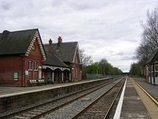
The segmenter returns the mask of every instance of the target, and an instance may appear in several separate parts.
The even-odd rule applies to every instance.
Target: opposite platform
[[[4,97],[8,96],[6,97],[17,95],[29,93],[37,92],[41,91],[54,89],[56,88],[60,88],[68,86],[72,86],[74,85],[88,83],[92,82],[106,80],[111,79],[113,78],[109,77],[107,78],[97,79],[85,80],[74,82],[65,83],[51,84],[37,86],[25,87],[6,87],[0,86],[0,98]]]

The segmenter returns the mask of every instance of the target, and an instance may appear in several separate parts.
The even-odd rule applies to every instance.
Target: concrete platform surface
[[[142,101],[135,88],[131,80],[132,79],[128,79],[126,85],[126,87],[124,97],[122,108],[121,112],[120,119],[151,119],[151,118],[147,110]]]
[[[158,119],[158,106],[156,106],[146,94],[139,88],[135,82],[136,82],[139,84],[157,100],[158,100],[158,86],[154,86],[144,81],[146,80],[142,78],[128,78],[125,91],[123,103],[120,119]],[[32,91],[46,90],[54,88],[61,87],[68,85],[72,85],[75,83],[80,83],[78,82],[72,82],[70,83],[56,84],[52,84],[40,86],[26,87],[4,87],[0,86],[0,97],[2,97],[6,95],[20,94],[21,93]]]
[[[132,78],[139,84],[147,91],[156,99],[158,100],[158,85],[153,85],[146,82],[145,83],[145,79],[143,78]]]
[[[65,86],[69,83],[65,83],[61,84],[50,84],[39,86],[24,87],[6,87],[0,86],[0,97],[5,97],[3,96],[10,95],[10,96],[13,95],[17,95],[29,92],[33,92],[41,90],[46,90],[54,88],[63,87],[61,86]]]
[[[157,90],[157,86],[154,86],[143,81],[143,84],[141,80],[142,79],[133,80],[133,79],[131,80],[140,97],[149,113],[151,118],[154,119],[158,119],[158,103],[157,99],[154,98],[155,97],[157,97],[157,92],[156,94]],[[151,95],[148,93],[152,93],[152,95]],[[153,94],[155,96],[153,97],[152,97]],[[136,82],[137,80],[138,82],[138,83]],[[142,86],[139,85],[142,84]],[[143,86],[145,87],[142,87]]]
[[[62,83],[48,84],[44,85],[44,84],[39,86],[35,86],[23,87],[10,87],[0,86],[0,98],[2,97],[6,97],[7,95],[7,97],[15,95],[23,94],[27,93],[36,92],[40,91],[53,89],[67,86],[71,86],[73,85],[86,83],[91,82],[104,80],[108,79],[112,79],[110,77],[106,78],[99,79],[83,80],[74,82]]]

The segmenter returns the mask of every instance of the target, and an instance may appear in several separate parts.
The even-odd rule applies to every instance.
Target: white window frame
[[[38,62],[35,62],[34,65],[34,70],[37,71],[38,71]]]
[[[32,61],[28,61],[28,70],[31,71],[32,71],[33,67],[32,64],[34,63]]]
[[[19,72],[14,72],[13,75],[13,79],[14,81],[18,81],[19,79]]]

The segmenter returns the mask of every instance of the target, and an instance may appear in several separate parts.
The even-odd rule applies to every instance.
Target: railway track
[[[97,99],[92,103],[85,108],[79,113],[72,118],[73,119],[109,119],[111,117],[112,119],[112,116],[110,116],[110,113],[114,104],[120,93],[124,84],[124,80],[122,80],[119,82],[106,92]]]
[[[112,106],[114,103],[121,90],[124,83],[124,79],[120,79],[95,91],[83,97],[73,101],[73,102],[66,105],[61,108],[58,109],[47,115],[42,117],[41,119],[62,119],[66,118],[67,119],[102,119],[107,118],[109,113],[112,108]]]
[[[84,97],[84,96],[96,91],[97,90],[103,87],[104,87],[109,84],[113,82],[107,80],[107,83],[103,84],[99,86],[92,87],[84,90],[69,94],[53,100],[37,105],[33,107],[30,107],[26,109],[18,111],[14,113],[4,115],[0,117],[2,119],[33,119],[40,118],[40,117],[49,113],[56,110],[62,108],[60,107],[64,107],[64,106],[73,102],[76,100],[81,98]]]

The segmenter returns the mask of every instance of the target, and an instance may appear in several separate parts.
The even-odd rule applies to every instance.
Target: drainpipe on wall
[[[24,60],[25,56],[22,56],[22,64],[21,62],[22,66],[21,64],[22,74],[21,72],[22,79],[21,84],[22,82],[22,86],[25,86],[25,72],[24,68],[25,64],[25,58]]]

